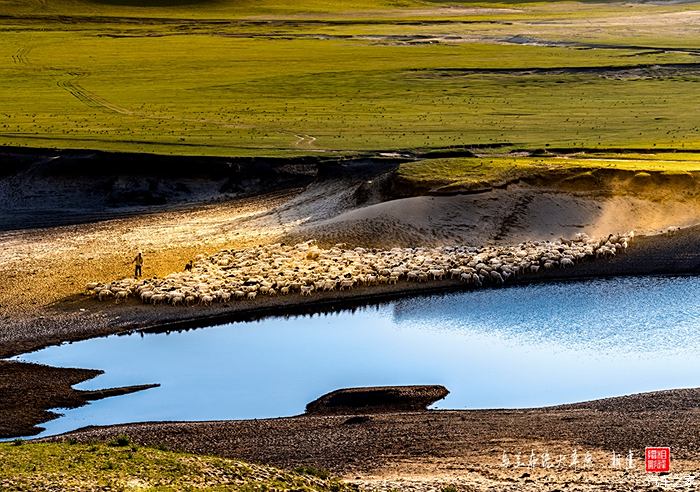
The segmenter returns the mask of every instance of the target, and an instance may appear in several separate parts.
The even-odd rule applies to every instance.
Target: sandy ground
[[[527,240],[572,237],[579,232],[585,232],[594,237],[605,236],[610,233],[634,230],[640,233],[655,233],[672,225],[685,226],[696,223],[700,215],[697,205],[689,201],[657,202],[628,196],[594,197],[588,194],[567,194],[522,187],[511,186],[506,189],[497,189],[486,193],[471,195],[413,197],[376,204],[348,211],[326,220],[321,220],[307,225],[305,231],[312,235],[342,238],[349,231],[369,231],[379,233],[379,240],[368,234],[364,241],[383,246],[404,246],[414,244],[451,244],[516,243]]]

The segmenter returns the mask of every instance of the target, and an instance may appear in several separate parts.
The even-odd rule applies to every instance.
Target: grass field
[[[329,477],[324,470],[302,469],[298,473],[221,458],[191,455],[134,446],[129,443],[127,437],[108,444],[28,443],[20,445],[0,443],[0,489],[18,491],[79,490],[150,490],[168,491],[195,490],[233,490],[255,492],[271,491],[336,492],[356,490]]]
[[[557,172],[565,171],[569,178],[580,178],[590,174],[594,170],[604,169],[636,172],[642,170],[641,177],[648,172],[656,172],[667,178],[680,177],[690,177],[689,173],[700,173],[700,153],[652,153],[646,154],[604,153],[596,153],[539,157],[484,155],[478,158],[458,158],[432,159],[402,164],[399,170],[399,176],[421,188],[436,191],[465,190],[500,184],[530,177],[534,175],[550,175]]]
[[[46,146],[211,155],[285,155],[427,148],[507,141],[528,149],[545,146],[700,149],[700,122],[694,109],[700,108],[700,33],[696,28],[700,13],[696,3],[671,5],[560,2],[504,3],[366,0],[338,1],[304,0],[298,2],[213,0],[205,1],[58,0],[0,1],[0,145]]]

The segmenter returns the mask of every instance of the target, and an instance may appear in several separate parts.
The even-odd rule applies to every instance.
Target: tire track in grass
[[[124,115],[134,115],[134,112],[130,110],[110,102],[83,87],[78,81],[88,76],[88,74],[81,72],[71,72],[67,74],[73,78],[61,80],[57,82],[58,87],[66,91],[72,96],[82,103],[90,107]]]
[[[169,121],[175,119],[171,116],[150,114],[132,110],[114,103],[85,88],[80,84],[80,80],[87,78],[90,74],[86,71],[74,70],[66,73],[64,77],[56,81],[56,85],[78,101],[87,107],[111,113],[158,121]],[[208,118],[182,118],[177,118],[180,122],[203,125],[210,125],[228,130],[250,129],[251,125],[244,125]],[[27,55],[33,50],[35,46],[22,46],[11,56],[12,62],[18,65],[22,65],[43,71],[46,67],[31,63]],[[299,140],[295,146],[313,147],[316,137],[305,135],[296,135]],[[186,145],[183,141],[174,145]],[[245,146],[236,146],[236,148],[248,148]]]
[[[24,46],[19,48],[11,57],[14,64],[27,65],[28,61],[27,57],[32,48]]]
[[[79,101],[89,107],[127,116],[132,116],[140,118],[161,121],[172,121],[174,118],[170,116],[161,116],[132,110],[111,102],[106,99],[83,87],[79,82],[90,75],[85,72],[70,72],[67,74],[73,78],[69,79],[58,80],[57,85]],[[208,118],[178,118],[178,120],[185,123],[206,124],[212,125],[228,129],[246,129],[250,126],[229,123]],[[307,136],[311,145],[316,138]]]
[[[93,108],[97,108],[125,115],[133,115],[134,112],[125,108],[112,103],[86,89],[79,84],[78,81],[88,76],[88,73],[80,71],[75,71],[66,73],[71,79],[64,79],[57,81],[57,86],[66,91],[75,98],[84,104]],[[22,46],[11,56],[13,63],[32,67],[41,70],[45,69],[44,66],[31,64],[28,58],[29,54],[34,47]]]

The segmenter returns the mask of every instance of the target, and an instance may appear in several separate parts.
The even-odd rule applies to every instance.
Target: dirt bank
[[[66,435],[80,441],[107,440],[124,433],[137,443],[197,453],[213,454],[289,468],[305,465],[327,468],[371,489],[438,490],[448,484],[464,487],[460,490],[655,490],[649,476],[645,475],[641,458],[645,446],[671,446],[673,465],[671,490],[688,490],[687,481],[699,479],[700,455],[697,445],[700,439],[700,388],[657,392],[549,408],[518,410],[431,411],[367,415],[360,419],[354,414],[240,421],[162,423],[144,423],[85,429]],[[623,458],[619,467],[612,467],[612,452]],[[546,452],[552,466],[543,468],[541,464]],[[527,466],[532,452],[537,462],[532,469]],[[633,452],[632,468],[627,467],[626,459]],[[504,453],[511,463],[503,467]],[[571,464],[575,449],[578,463]]]
[[[177,210],[195,205],[252,196],[305,186],[316,180],[338,178],[345,174],[372,175],[396,168],[402,159],[373,156],[357,156],[344,158],[307,156],[284,158],[240,158],[194,157],[91,151],[2,147],[0,151],[0,231],[68,225],[169,210]]]
[[[671,200],[651,200],[633,196],[617,195],[609,196],[586,193],[563,192],[546,188],[514,185],[503,189],[495,189],[481,193],[450,196],[419,196],[388,201],[349,210],[327,219],[308,222],[296,236],[300,238],[306,236],[325,239],[328,243],[341,242],[379,247],[422,245],[473,244],[510,244],[528,240],[556,239],[562,237],[573,237],[576,233],[585,232],[594,237],[604,236],[610,233],[635,230],[642,234],[662,231],[671,226],[688,226],[700,222],[700,201],[693,199]]]
[[[154,387],[159,385],[145,385],[90,391],[74,390],[72,386],[95,377],[104,372],[99,370],[63,368],[57,368],[34,364],[0,361],[0,407],[2,411],[0,415],[0,438],[33,435],[43,430],[36,425],[57,418],[57,413],[49,410],[55,408],[74,408],[82,406],[91,401],[130,393]]]
[[[306,409],[306,415],[345,415],[349,413],[361,413],[365,414],[382,413],[391,413],[417,411],[425,410],[435,402],[445,398],[450,393],[444,386],[434,385],[414,386],[362,387],[340,389],[326,394],[307,404]]]

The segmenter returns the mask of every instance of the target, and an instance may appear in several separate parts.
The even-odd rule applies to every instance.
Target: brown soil
[[[416,386],[362,387],[340,389],[326,394],[307,404],[306,413],[310,415],[323,415],[355,413],[393,413],[425,410],[432,404],[446,397],[450,393],[445,387],[436,385]]]
[[[0,438],[33,435],[43,430],[35,425],[57,418],[57,413],[48,410],[54,408],[77,408],[92,400],[121,395],[150,388],[159,385],[144,385],[92,391],[73,390],[72,386],[95,377],[103,372],[99,370],[64,368],[57,368],[41,365],[4,361],[0,361],[0,422]]]
[[[79,441],[108,440],[123,433],[142,445],[165,446],[170,449],[232,457],[288,468],[304,465],[327,468],[370,489],[389,490],[440,490],[444,485],[453,484],[464,490],[654,490],[650,477],[644,473],[643,452],[645,446],[670,446],[672,454],[671,490],[690,490],[685,484],[690,480],[700,479],[700,388],[657,392],[549,408],[516,410],[430,411],[365,415],[363,419],[354,414],[241,421],[130,424],[82,430],[66,435]],[[563,456],[563,463],[547,469],[541,466],[543,453],[548,453],[554,465]],[[620,468],[612,468],[612,452],[623,456]],[[626,457],[631,449],[634,468],[627,469]],[[535,453],[536,467],[528,468],[531,452]],[[511,465],[504,468],[502,461],[505,452]],[[574,449],[578,458],[578,465],[571,464]],[[522,466],[515,467],[519,452]],[[587,452],[591,457],[591,463],[585,464]]]

